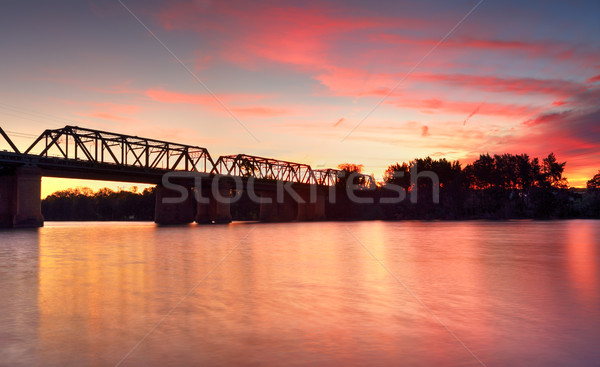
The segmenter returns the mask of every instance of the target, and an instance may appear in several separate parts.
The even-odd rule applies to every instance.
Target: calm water
[[[0,232],[0,364],[13,366],[50,365],[62,366],[169,365],[335,365],[480,366],[476,357],[489,366],[598,366],[600,362],[600,221],[563,221],[541,222],[518,221],[514,222],[364,222],[342,223],[236,224],[220,226],[157,227],[149,223],[49,223],[40,230]]]

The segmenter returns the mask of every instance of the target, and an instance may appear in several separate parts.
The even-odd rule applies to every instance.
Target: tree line
[[[155,188],[148,188],[139,193],[135,187],[130,191],[114,191],[107,188],[103,188],[95,192],[86,186],[77,188],[58,191],[48,196],[42,200],[42,213],[46,221],[119,221],[130,220],[149,221],[154,220],[155,194]]]
[[[560,162],[552,152],[544,159],[532,158],[525,154],[480,155],[474,162],[463,167],[460,162],[428,157],[389,166],[385,173],[382,190],[386,191],[386,186],[397,185],[409,191],[417,189],[418,203],[414,204],[406,200],[391,208],[387,208],[387,217],[398,218],[435,219],[460,219],[563,218],[600,218],[600,172],[588,181],[587,190],[569,189],[567,179],[562,175],[567,162]],[[432,203],[432,181],[427,179],[418,180],[416,186],[411,177],[411,166],[416,167],[416,172],[433,171],[440,180],[439,204]]]

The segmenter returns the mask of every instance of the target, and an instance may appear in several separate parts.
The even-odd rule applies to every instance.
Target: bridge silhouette
[[[160,224],[207,223],[227,223],[232,221],[230,207],[231,199],[235,192],[250,190],[260,205],[260,220],[265,221],[317,220],[325,219],[325,205],[330,188],[340,184],[344,179],[344,171],[336,169],[313,169],[310,165],[243,154],[221,156],[215,162],[206,148],[67,125],[62,128],[45,131],[22,153],[1,127],[0,134],[10,149],[0,151],[0,227],[38,227],[44,225],[41,210],[41,176],[141,183],[157,185],[155,221]],[[373,186],[372,177],[360,174],[359,181],[365,187]]]

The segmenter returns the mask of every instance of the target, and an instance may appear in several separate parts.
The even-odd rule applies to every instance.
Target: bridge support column
[[[196,194],[196,215],[194,221],[199,224],[208,224],[212,223],[210,212],[210,188],[198,187],[194,190],[199,190]],[[202,201],[209,201],[207,202],[200,202]]]
[[[287,222],[288,221],[292,221],[296,220],[297,216],[297,202],[288,192],[284,193],[283,202],[277,203],[278,220]]]
[[[42,227],[44,222],[41,210],[41,169],[34,167],[18,167],[16,173],[16,212],[13,221],[14,228],[31,228]]]
[[[232,222],[232,217],[230,208],[231,190],[229,185],[220,185],[217,194],[211,191],[209,208],[209,212],[210,220],[216,224],[226,224]]]
[[[308,206],[307,202],[303,202],[305,203],[297,203],[297,207],[296,218],[297,221],[306,221],[308,217],[307,216],[307,210]]]
[[[13,220],[16,209],[16,199],[17,195],[16,188],[16,177],[14,174],[0,175],[0,228],[9,228],[13,226]]]
[[[164,202],[163,199],[174,198],[178,198],[182,195],[178,192],[168,189],[161,185],[157,185],[156,190],[155,221],[155,223],[163,225],[188,224],[193,222],[195,215],[194,196],[192,191],[188,188],[188,197],[180,202],[174,203]]]
[[[316,188],[315,187],[311,187],[307,189],[298,190],[298,193],[301,198],[303,202],[298,202],[297,205],[296,221],[304,221],[311,220],[310,218],[314,216],[312,213],[314,212],[314,205],[316,202],[316,191],[312,191]]]
[[[278,210],[277,197],[276,191],[262,191],[257,193],[261,198],[259,220],[265,222],[274,222],[279,220]]]
[[[327,194],[325,191],[318,191],[316,197],[316,202],[310,202],[305,206],[307,206],[306,213],[306,219],[310,221],[326,220],[325,209],[325,202]]]

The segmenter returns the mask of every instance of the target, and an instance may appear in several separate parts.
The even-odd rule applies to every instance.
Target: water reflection
[[[116,365],[148,332],[153,331],[125,359],[123,365],[233,365],[479,365],[473,356],[446,330],[445,325],[487,365],[593,365],[600,355],[594,343],[600,336],[598,225],[593,221],[541,222],[402,222],[308,223],[212,226],[162,227],[140,223],[51,224],[35,232],[0,231],[0,273],[4,297],[0,301],[2,328],[1,365]],[[233,248],[229,256],[215,268]]]
[[[576,223],[569,223],[573,227],[568,231],[567,254],[567,258],[571,281],[578,294],[583,307],[592,310],[600,307],[599,301],[600,291],[598,287],[600,267],[599,258],[597,222],[592,221],[587,221],[584,226]]]
[[[39,318],[37,306],[38,302],[38,230],[12,231],[0,231],[0,286],[2,291],[0,298],[0,364],[13,365],[31,365],[39,363],[36,352],[36,344],[29,341],[36,339],[36,332]]]

